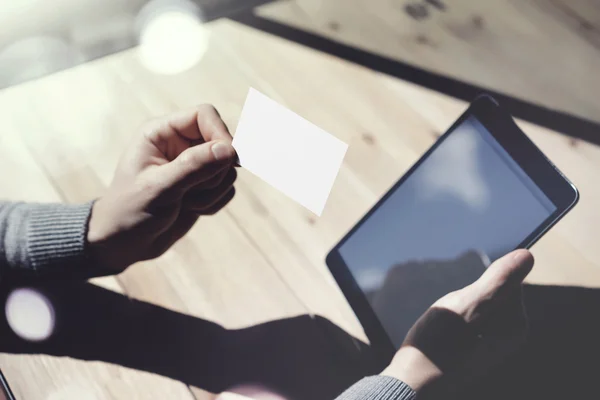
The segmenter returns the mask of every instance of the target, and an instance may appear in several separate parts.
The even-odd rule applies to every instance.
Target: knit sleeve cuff
[[[414,400],[417,394],[408,385],[401,381],[392,377],[384,376],[375,376],[365,378],[360,381],[350,388],[335,400]]]
[[[86,238],[91,211],[92,203],[79,205],[59,204],[38,204],[33,207],[26,228],[27,252],[30,267],[37,272],[46,272],[46,270],[66,270],[74,268],[81,268],[85,261]]]

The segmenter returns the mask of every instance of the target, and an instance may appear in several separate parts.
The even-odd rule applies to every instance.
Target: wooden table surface
[[[210,43],[208,51],[196,67],[177,76],[154,75],[139,63],[136,48],[0,92],[0,198],[47,202],[83,202],[102,195],[122,150],[144,120],[202,103],[214,103],[234,133],[249,86],[256,88],[348,143],[349,150],[323,216],[318,218],[244,170],[240,171],[235,200],[217,216],[201,219],[191,232],[160,259],[135,265],[119,276],[92,280],[91,284],[72,282],[42,287],[55,305],[58,323],[56,335],[46,343],[30,344],[11,338],[5,329],[0,345],[0,364],[18,399],[215,399],[223,391],[243,392],[248,385],[279,393],[286,399],[330,398],[365,372],[349,364],[360,364],[363,331],[324,264],[325,254],[468,106],[463,102],[328,56],[227,20],[209,23]],[[567,136],[523,122],[521,127],[581,190],[581,203],[535,246],[536,268],[528,279],[530,283],[593,288],[600,288],[600,225],[599,148],[582,141],[573,146]]]
[[[501,93],[592,121],[600,122],[600,102],[596,94],[600,89],[597,72],[600,67],[600,2],[593,0],[490,0],[479,2],[468,0],[332,0],[291,0],[273,2],[258,8],[257,12],[259,16],[317,34],[323,37],[451,78]]]

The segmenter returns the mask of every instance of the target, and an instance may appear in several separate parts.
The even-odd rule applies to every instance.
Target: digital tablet
[[[579,195],[577,190],[518,127],[512,118],[492,97],[485,95],[477,98],[460,118],[357,224],[328,255],[326,262],[361,323],[382,366],[387,364],[402,343],[410,327],[435,300],[476,280],[494,260],[515,249],[530,247],[578,202]]]
[[[1,371],[0,372],[0,400],[15,400],[15,398],[11,391],[5,378]]]

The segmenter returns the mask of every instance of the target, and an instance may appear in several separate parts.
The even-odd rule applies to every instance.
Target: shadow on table
[[[29,286],[36,288],[50,299],[56,313],[56,326],[54,334],[46,342],[36,343],[23,340],[14,334],[3,317],[0,323],[0,352],[13,353],[39,353],[85,360],[98,360],[169,377],[214,393],[218,393],[243,385],[258,386],[282,395],[288,400],[303,399],[331,399],[361,377],[370,373],[368,347],[353,338],[324,318],[306,315],[273,321],[238,330],[228,330],[215,323],[127,297],[88,283],[72,281]],[[338,347],[332,347],[330,343],[338,343]]]
[[[98,360],[158,374],[216,393],[246,384],[255,385],[280,393],[289,400],[312,399],[331,399],[363,376],[374,373],[368,346],[358,341],[324,318],[304,316],[273,321],[240,330],[228,330],[214,323],[126,297],[88,283],[64,282],[36,286],[50,298],[57,312],[57,329],[53,337],[42,343],[27,342],[14,335],[3,319],[0,325],[0,351],[5,353],[48,354],[86,360]],[[600,398],[600,387],[596,384],[600,359],[600,291],[590,289],[563,287],[525,286],[525,297],[531,324],[531,335],[525,348],[502,367],[457,398],[464,399],[529,399]]]

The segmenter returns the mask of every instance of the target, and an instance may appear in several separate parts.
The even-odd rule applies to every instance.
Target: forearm
[[[16,275],[39,275],[50,276],[64,274],[71,276],[79,276],[96,275],[92,265],[86,258],[86,238],[91,209],[91,203],[79,205],[55,204],[36,204],[0,202],[0,273]]]

